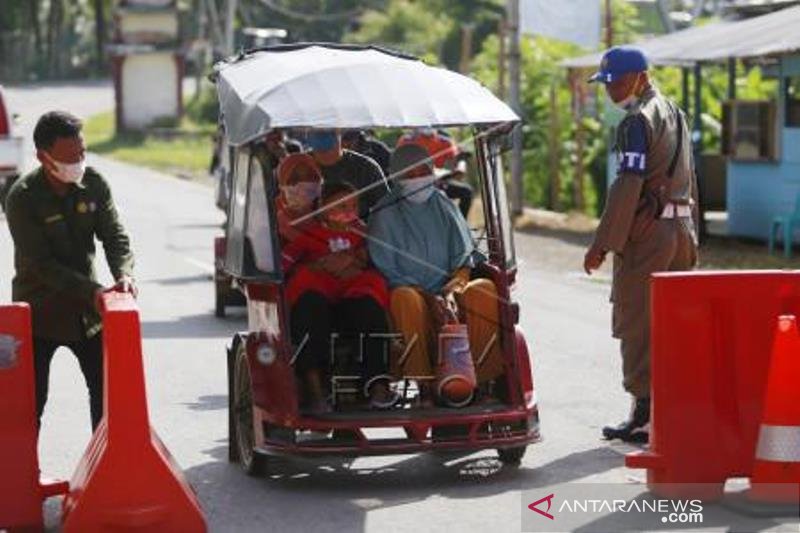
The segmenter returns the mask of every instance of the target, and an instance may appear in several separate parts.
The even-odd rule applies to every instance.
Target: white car
[[[3,208],[8,191],[20,173],[23,162],[23,138],[14,132],[15,128],[16,115],[11,113],[1,85],[0,87],[0,208]]]

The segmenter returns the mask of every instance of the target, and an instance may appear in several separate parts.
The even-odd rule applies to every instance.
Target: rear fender
[[[531,359],[528,346],[524,332],[518,324],[515,329],[516,354],[521,383],[526,407],[530,408],[535,405],[534,382]]]

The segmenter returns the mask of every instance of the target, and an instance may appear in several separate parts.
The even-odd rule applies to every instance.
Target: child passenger
[[[344,321],[335,331],[344,335],[355,336],[372,333],[385,333],[389,330],[385,315],[388,304],[388,289],[383,276],[369,264],[365,238],[365,225],[358,217],[358,204],[356,190],[346,182],[324,183],[315,219],[303,227],[302,231],[283,247],[283,271],[288,274],[285,295],[291,308],[296,309],[298,300],[308,300],[309,294],[326,302],[325,307],[332,310],[332,324],[337,318]],[[312,406],[316,412],[325,408],[321,383],[324,367],[329,365],[328,353],[306,355],[317,360],[313,365],[301,354],[298,358],[298,369],[304,377]],[[375,341],[368,341],[362,364],[366,380],[386,372],[386,362],[382,361],[382,350],[375,348]],[[312,332],[324,321],[323,313],[297,313],[292,311],[292,330]],[[374,406],[384,406],[390,397],[387,384],[377,383],[367,391]],[[359,309],[371,309],[368,316],[360,317]]]

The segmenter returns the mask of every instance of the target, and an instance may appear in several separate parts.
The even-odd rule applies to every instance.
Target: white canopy
[[[514,122],[520,119],[508,106],[475,80],[452,71],[427,65],[418,59],[373,47],[318,44],[278,45],[248,54],[243,57],[217,65],[216,80],[222,115],[229,142],[235,145],[246,143],[274,128],[308,127],[313,128],[421,127],[427,127]]]

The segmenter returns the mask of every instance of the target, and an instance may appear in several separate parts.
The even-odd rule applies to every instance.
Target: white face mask
[[[293,209],[302,209],[308,207],[319,197],[321,189],[321,182],[300,182],[293,185],[285,185],[281,187],[287,205]]]
[[[401,188],[402,195],[411,202],[416,203],[423,203],[428,200],[434,191],[434,184],[437,178],[432,174],[427,176],[403,179],[398,182]]]
[[[64,183],[70,184],[73,183],[79,183],[84,175],[86,167],[85,157],[76,163],[68,164],[62,163],[57,161],[53,161],[57,172],[56,172],[55,177]]]

